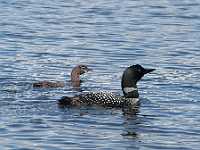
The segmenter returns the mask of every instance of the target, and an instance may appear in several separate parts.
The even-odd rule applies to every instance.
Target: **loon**
[[[120,107],[122,108],[128,106],[136,106],[139,100],[139,95],[137,86],[137,82],[146,74],[151,72],[155,70],[156,69],[146,69],[141,66],[142,65],[137,64],[136,65],[128,66],[123,73],[121,83],[121,87],[123,92],[123,96],[115,95],[113,93],[107,92],[91,92],[74,96],[75,97],[69,97],[65,96],[61,98],[57,103],[61,106],[80,106],[85,105],[87,106],[94,105],[106,107]]]
[[[81,83],[80,76],[81,75],[91,70],[91,69],[87,67],[89,66],[84,65],[78,65],[74,67],[71,72],[71,83],[73,87],[80,87],[80,81]],[[51,88],[64,87],[65,85],[65,83],[60,81],[55,82],[47,81],[41,81],[39,82],[33,83],[33,87],[36,88]]]

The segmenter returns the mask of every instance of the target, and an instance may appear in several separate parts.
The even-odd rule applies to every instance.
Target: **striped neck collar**
[[[123,90],[126,94],[136,91],[138,91],[138,88],[136,87],[124,87]]]

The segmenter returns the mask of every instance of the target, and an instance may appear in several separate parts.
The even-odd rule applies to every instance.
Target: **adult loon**
[[[68,97],[66,96],[61,98],[58,102],[59,105],[62,106],[69,106],[96,105],[107,107],[116,107],[133,106],[137,105],[137,103],[139,100],[139,95],[137,86],[137,82],[146,74],[151,72],[155,70],[156,69],[146,69],[141,66],[142,65],[137,64],[135,65],[133,65],[125,69],[124,73],[123,73],[121,82],[121,86],[124,96],[118,96],[108,92],[91,92],[84,94],[77,95],[73,97]]]
[[[92,69],[87,68],[89,67],[85,65],[78,65],[74,67],[71,72],[71,85],[74,87],[80,87],[80,81],[81,83],[80,76],[81,75],[91,70]],[[39,82],[33,83],[33,87],[36,88],[51,88],[64,87],[65,85],[65,83],[60,81],[55,82],[47,81],[41,81]]]

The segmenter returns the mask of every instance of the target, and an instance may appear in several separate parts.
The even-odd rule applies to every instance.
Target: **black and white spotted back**
[[[92,92],[88,93],[79,95],[79,101],[80,103],[84,103],[88,105],[97,105],[111,107],[122,107],[124,104],[125,98],[120,96],[114,95],[113,93],[107,92]]]

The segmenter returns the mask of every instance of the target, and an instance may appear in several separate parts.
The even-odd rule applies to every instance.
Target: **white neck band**
[[[133,91],[137,91],[138,89],[135,87],[126,87],[122,90],[126,93],[133,92]]]

